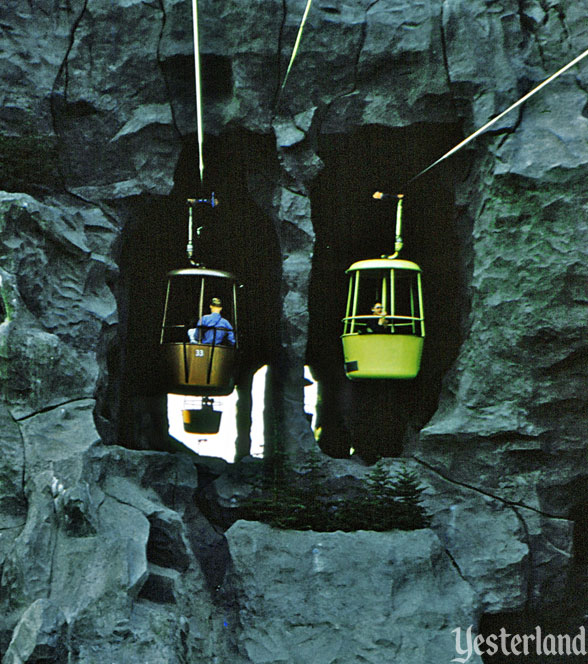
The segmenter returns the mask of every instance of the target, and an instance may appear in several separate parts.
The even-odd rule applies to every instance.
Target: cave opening
[[[251,177],[277,169],[274,143],[272,138],[237,129],[221,136],[205,136],[205,183],[199,186],[197,149],[195,135],[186,138],[175,170],[173,191],[166,197],[143,196],[127,200],[120,211],[125,221],[120,259],[121,277],[120,317],[123,342],[121,370],[118,440],[124,446],[142,449],[167,449],[167,395],[161,381],[157,359],[160,328],[165,297],[166,275],[171,270],[190,266],[186,253],[188,229],[187,198],[208,198],[213,190],[219,204],[213,208],[207,205],[197,206],[194,226],[203,228],[195,243],[195,258],[209,268],[230,272],[239,279],[239,367],[235,382],[247,386],[258,368],[271,362],[277,351],[280,271],[280,255],[273,222],[253,200]],[[247,420],[247,399],[245,395],[245,431]]]
[[[467,303],[463,293],[461,248],[454,218],[454,185],[462,176],[464,161],[442,166],[416,181],[408,191],[401,191],[407,180],[461,140],[458,125],[420,125],[401,129],[367,126],[350,133],[321,135],[318,151],[325,167],[312,184],[310,194],[316,239],[309,296],[309,332],[307,363],[319,385],[318,418],[321,450],[332,457],[348,457],[353,449],[370,463],[382,456],[398,456],[411,433],[420,429],[436,410],[443,375],[456,357],[461,340],[460,324]],[[254,200],[254,188],[275,180],[279,169],[273,138],[242,130],[232,130],[219,136],[205,136],[206,181],[199,191],[196,136],[187,137],[178,161],[172,193],[166,197],[143,196],[126,200],[121,213],[125,220],[121,253],[121,329],[123,340],[118,439],[122,445],[144,449],[165,449],[168,419],[156,361],[167,271],[187,266],[187,197],[208,197],[213,189],[219,206],[199,206],[197,224],[203,231],[197,242],[196,255],[207,267],[233,272],[242,284],[239,303],[240,359],[237,380],[242,407],[236,417],[241,419],[237,456],[243,456],[251,426],[251,384],[255,372],[278,356],[281,262],[275,225]],[[394,241],[395,202],[372,200],[374,190],[405,194],[402,258],[417,262],[423,269],[427,335],[420,374],[415,380],[351,382],[344,375],[340,335],[347,293],[346,269],[353,261],[392,253]]]
[[[316,240],[309,297],[309,341],[307,361],[319,383],[319,446],[329,456],[346,458],[353,451],[371,464],[381,457],[399,456],[408,437],[422,428],[436,410],[443,376],[456,357],[461,340],[460,325],[466,304],[463,292],[463,256],[455,221],[454,190],[467,166],[465,158],[447,160],[405,188],[408,181],[463,139],[460,125],[431,125],[421,124],[400,129],[369,125],[345,134],[328,134],[320,136],[318,154],[325,165],[311,189],[312,214]],[[392,254],[394,250],[396,198],[376,201],[371,197],[375,190],[405,195],[402,233],[404,244],[400,257],[418,263],[423,271],[424,308],[427,330],[420,373],[414,380],[387,380],[351,381],[345,377],[340,337],[347,296],[347,269],[354,261]]]

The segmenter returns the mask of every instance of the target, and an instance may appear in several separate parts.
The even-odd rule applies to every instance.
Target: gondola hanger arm
[[[391,255],[382,255],[382,258],[395,259],[399,254],[403,247],[402,232],[402,211],[404,194],[395,194],[397,200],[396,215],[395,240],[395,247],[394,245],[395,252]],[[384,193],[376,190],[373,195],[373,199],[380,200],[393,197],[393,195]]]
[[[192,0],[193,33],[194,55],[195,79],[196,116],[198,151],[199,177],[199,187],[202,188],[204,180],[204,165],[203,142],[204,138],[203,131],[201,81],[200,53],[199,36],[198,5],[198,0]],[[209,198],[188,198],[187,201],[189,211],[188,220],[188,240],[186,250],[188,258],[191,264],[197,266],[202,266],[194,257],[194,210],[201,205],[209,205],[213,208],[218,205],[218,200],[213,191]],[[196,227],[196,237],[200,236],[202,226]]]
[[[203,267],[194,257],[194,210],[201,205],[208,205],[213,208],[214,208],[220,204],[213,191],[210,198],[191,198],[187,199],[189,212],[188,213],[188,240],[186,248],[187,257],[191,264],[199,267]],[[196,237],[199,237],[203,226],[198,226],[196,229]]]

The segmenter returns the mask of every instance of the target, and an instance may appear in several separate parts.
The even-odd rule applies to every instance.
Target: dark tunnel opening
[[[186,139],[174,176],[174,187],[169,197],[140,197],[128,201],[122,214],[126,218],[120,261],[123,296],[120,307],[123,342],[118,437],[120,444],[130,447],[159,449],[166,434],[165,390],[162,386],[157,362],[160,328],[164,305],[167,273],[174,269],[190,267],[186,252],[188,229],[187,199],[210,197],[209,182],[219,203],[214,209],[205,204],[197,206],[195,213],[195,227],[202,226],[200,237],[196,239],[195,258],[209,268],[231,272],[239,279],[239,313],[240,347],[238,381],[246,384],[257,368],[270,362],[276,350],[278,324],[280,256],[273,222],[251,198],[249,178],[277,168],[273,139],[244,131],[235,131],[219,136],[205,136],[205,182],[201,188],[199,182],[196,137]]]
[[[466,303],[463,291],[460,247],[454,219],[454,182],[459,180],[465,163],[454,161],[417,180],[407,191],[401,191],[407,180],[461,140],[460,127],[423,125],[400,129],[369,126],[347,134],[326,134],[319,139],[319,154],[325,166],[311,187],[312,214],[316,237],[309,297],[309,333],[307,361],[320,385],[319,418],[321,450],[333,457],[348,457],[352,448],[370,464],[381,456],[400,456],[407,437],[424,426],[436,409],[443,376],[455,358],[461,341],[460,325]],[[122,215],[126,218],[121,254],[121,331],[123,340],[118,442],[129,447],[160,449],[167,419],[157,363],[159,336],[168,270],[190,266],[186,257],[188,197],[208,197],[212,188],[219,201],[218,207],[198,206],[196,224],[203,227],[196,248],[196,256],[208,267],[235,273],[243,287],[239,298],[240,368],[236,381],[246,390],[255,371],[278,356],[281,257],[273,221],[254,201],[250,191],[265,179],[275,182],[279,169],[273,138],[238,129],[219,136],[205,136],[206,181],[199,191],[196,137],[187,138],[176,168],[174,188],[169,197],[140,197],[127,201]],[[423,269],[427,335],[420,374],[415,380],[352,382],[345,378],[340,337],[347,293],[346,269],[354,261],[392,253],[394,240],[395,200],[375,202],[371,196],[375,189],[405,194],[402,258],[417,262]]]
[[[324,452],[335,457],[347,457],[352,449],[370,464],[382,456],[392,457],[401,455],[406,438],[423,426],[436,410],[443,376],[456,357],[461,341],[460,324],[466,304],[463,292],[460,245],[454,219],[454,183],[460,179],[465,163],[459,160],[444,163],[406,187],[407,181],[461,140],[460,126],[455,125],[416,125],[402,129],[368,126],[347,134],[331,134],[320,137],[319,152],[325,166],[312,187],[312,212],[316,238],[310,293],[310,328],[307,360],[320,387],[318,427],[322,428],[319,443]],[[402,235],[405,245],[399,257],[418,263],[423,271],[424,308],[427,329],[420,374],[413,380],[387,380],[351,381],[345,377],[340,337],[347,296],[347,277],[344,272],[354,261],[392,254],[394,250],[396,198],[375,201],[371,195],[377,190],[405,194]]]

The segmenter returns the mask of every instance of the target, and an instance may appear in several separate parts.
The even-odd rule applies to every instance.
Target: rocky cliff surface
[[[452,659],[451,629],[473,624],[482,631],[504,624],[513,629],[556,615],[558,628],[573,630],[583,617],[588,499],[586,441],[588,206],[584,183],[588,161],[588,64],[571,70],[468,147],[406,189],[405,252],[425,269],[428,333],[421,375],[410,384],[350,385],[343,376],[338,336],[345,294],[343,271],[355,259],[380,255],[390,247],[392,209],[369,203],[372,190],[397,191],[445,151],[588,47],[587,0],[314,2],[298,56],[283,94],[280,88],[305,2],[200,2],[205,111],[206,190],[215,189],[223,205],[204,228],[200,250],[207,264],[240,274],[244,288],[242,404],[246,407],[248,380],[261,363],[271,365],[268,399],[285,450],[302,455],[315,444],[303,411],[302,366],[310,363],[322,387],[322,450],[331,457],[347,457],[352,446],[366,458],[408,456],[424,487],[432,528],[414,533],[282,534],[241,521],[223,535],[232,518],[221,519],[196,498],[216,494],[224,515],[234,497],[219,465],[154,451],[167,445],[153,361],[165,272],[184,263],[185,199],[197,190],[191,11],[187,1],[140,2],[5,0],[0,8],[2,107],[0,111],[0,372],[2,378],[0,490],[1,650],[6,663],[49,661],[243,662],[304,661],[308,647],[326,662],[379,661],[418,662]],[[333,492],[363,485],[366,469],[356,462],[324,458]],[[351,552],[374,563],[344,564]],[[364,610],[370,625],[361,630],[354,618]]]

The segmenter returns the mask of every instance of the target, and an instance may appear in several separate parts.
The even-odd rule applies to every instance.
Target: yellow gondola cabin
[[[346,315],[343,320],[344,328],[342,338],[346,376],[352,380],[361,379],[412,379],[419,373],[425,333],[421,276],[421,269],[417,264],[410,261],[392,258],[380,258],[353,263],[346,272],[349,276],[349,286]],[[373,311],[376,304],[381,305],[382,310]]]

